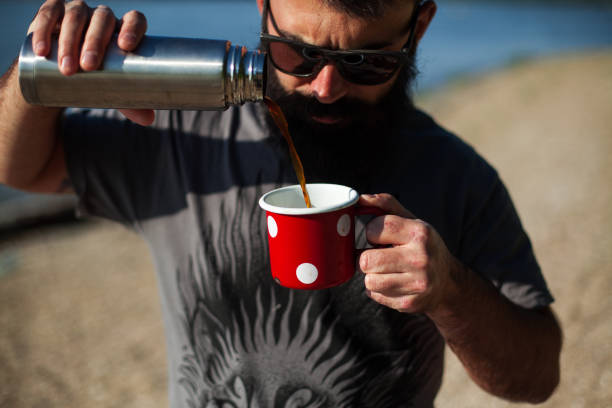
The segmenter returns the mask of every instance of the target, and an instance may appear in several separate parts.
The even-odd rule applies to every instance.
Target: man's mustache
[[[342,117],[347,117],[350,115],[358,115],[361,113],[366,111],[369,105],[364,103],[346,98],[344,98],[330,104],[325,104],[320,102],[315,98],[306,98],[303,102],[307,113],[312,116],[323,117],[321,116]]]
[[[332,103],[322,103],[314,97],[305,96],[296,93],[286,94],[276,100],[287,112],[296,113],[304,119],[308,119],[315,117],[359,118],[371,111],[372,105],[346,97]]]

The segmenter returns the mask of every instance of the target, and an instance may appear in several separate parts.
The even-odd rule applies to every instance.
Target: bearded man
[[[415,75],[415,52],[437,9],[434,1],[394,0],[256,0],[262,16],[261,46],[268,56],[267,94],[283,107],[309,182],[343,183],[363,193],[359,204],[380,208],[386,215],[358,221],[356,246],[369,248],[358,254],[356,276],[342,286],[316,291],[292,290],[276,285],[270,276],[264,213],[256,206],[261,193],[296,182],[285,144],[262,104],[249,104],[219,112],[123,110],[126,119],[115,111],[54,109],[28,105],[22,98],[15,69],[10,69],[1,81],[0,182],[28,191],[77,193],[82,213],[108,218],[134,229],[148,242],[157,270],[167,338],[170,406],[175,407],[431,407],[441,384],[445,343],[457,354],[472,379],[489,393],[514,401],[546,401],[558,384],[561,330],[549,306],[553,300],[507,191],[493,168],[474,150],[413,105],[409,90]],[[51,33],[59,27],[58,69],[65,75],[98,69],[113,32],[118,31],[118,45],[127,52],[135,49],[147,29],[144,15],[131,11],[118,21],[108,7],[89,8],[84,2],[46,1],[30,27],[35,51],[40,57],[50,53]]]

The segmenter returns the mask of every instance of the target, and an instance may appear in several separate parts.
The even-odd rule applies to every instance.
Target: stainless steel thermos
[[[57,39],[54,40],[51,53],[46,57],[36,56],[33,51],[31,33],[22,46],[19,58],[19,81],[23,96],[31,104],[60,107],[164,109],[201,110],[225,109],[229,106],[263,99],[265,82],[265,54],[258,51],[250,51],[243,47],[231,45],[229,41],[217,40],[145,36],[138,48],[132,52],[126,52],[118,48],[116,35],[112,40],[100,70],[88,72],[79,72],[70,76],[63,76],[58,70]]]

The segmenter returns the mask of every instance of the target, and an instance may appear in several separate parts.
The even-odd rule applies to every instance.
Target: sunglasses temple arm
[[[415,9],[411,17],[410,26],[410,31],[408,40],[403,49],[411,50],[414,45],[415,41],[414,35],[416,30],[416,27],[422,4],[421,2],[416,2]]]
[[[269,0],[264,0],[262,9],[261,28],[261,32],[264,33],[268,33],[267,26],[267,18],[269,6]]]

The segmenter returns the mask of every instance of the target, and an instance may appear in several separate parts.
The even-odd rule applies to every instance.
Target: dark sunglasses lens
[[[315,64],[319,62],[323,56],[323,55],[319,49],[314,48],[302,47],[302,54],[306,59],[310,60]]]
[[[357,53],[344,55],[337,59],[337,65],[342,75],[349,81],[357,84],[368,85],[375,85],[383,83],[389,80],[401,64],[401,60],[398,56],[376,54]],[[271,40],[268,44],[268,53],[273,64],[283,72],[300,76],[307,76],[314,73],[318,68],[317,66],[324,57],[318,49],[305,47],[303,45]]]
[[[280,41],[270,41],[268,44],[268,50],[270,58],[276,67],[285,72],[298,75],[305,75],[313,73],[315,67],[318,62],[317,58],[305,58],[304,52],[304,48],[301,46],[291,44]]]
[[[343,63],[342,68],[343,74],[347,80],[358,84],[369,85],[374,85],[383,83],[391,78],[401,64],[401,60],[396,56],[369,54],[361,54],[364,56],[363,61],[359,64]]]

